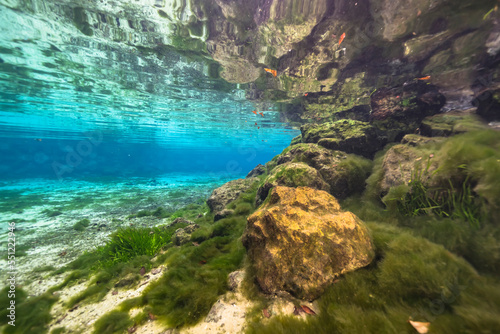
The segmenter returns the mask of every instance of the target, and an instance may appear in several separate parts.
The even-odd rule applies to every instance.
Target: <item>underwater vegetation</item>
[[[73,225],[73,229],[77,231],[84,231],[86,227],[88,227],[90,225],[90,221],[87,219],[83,219],[77,222]]]
[[[34,333],[46,333],[48,329],[47,325],[51,319],[50,310],[53,305],[59,298],[48,292],[38,296],[30,298],[24,290],[20,287],[16,287],[15,297],[16,301],[15,326],[6,326],[3,333],[15,334]],[[0,315],[0,325],[6,325],[10,319],[6,316],[10,313],[6,306],[1,308]],[[9,288],[7,287],[1,291],[0,302],[3,305],[10,305],[10,298],[8,298],[9,292],[8,294]]]
[[[287,316],[275,316],[263,321],[260,315],[251,317],[247,333],[415,333],[408,321],[410,317],[417,321],[430,321],[432,332],[443,333],[477,332],[480,328],[482,332],[494,333],[500,326],[500,320],[493,320],[492,315],[500,310],[500,285],[485,277],[480,277],[467,262],[450,253],[442,247],[420,237],[416,237],[395,227],[384,224],[371,222],[367,224],[371,230],[377,253],[377,260],[368,267],[345,275],[317,300],[319,314],[303,320],[293,315]],[[485,296],[486,291],[492,294],[487,303],[476,295]]]
[[[191,233],[189,241],[174,247],[173,237],[177,230],[190,225],[182,222],[170,227],[160,225],[153,228],[127,227],[112,233],[105,245],[85,254],[53,274],[69,272],[63,283],[49,290],[47,294],[31,300],[33,308],[51,306],[54,292],[71,285],[85,282],[88,288],[65,303],[66,308],[102,300],[112,289],[128,289],[138,285],[144,272],[163,266],[168,268],[158,280],[150,283],[141,296],[123,301],[118,307],[100,318],[94,325],[94,333],[123,333],[146,322],[152,316],[166,328],[181,328],[196,324],[207,315],[215,301],[228,290],[227,278],[230,272],[243,268],[248,272],[242,288],[246,298],[253,301],[255,306],[247,315],[246,333],[411,333],[415,330],[407,320],[429,322],[433,333],[495,333],[500,326],[500,283],[497,277],[500,271],[500,229],[494,218],[498,217],[500,142],[498,132],[481,131],[458,135],[445,140],[418,146],[423,158],[415,162],[408,181],[401,175],[401,183],[382,193],[379,185],[384,176],[383,160],[391,145],[376,155],[364,194],[352,195],[341,202],[342,208],[353,212],[366,223],[374,242],[377,257],[369,266],[342,276],[315,302],[316,315],[308,315],[305,320],[292,314],[263,316],[263,311],[272,301],[272,297],[263,294],[256,284],[240,239],[246,225],[246,218],[256,210],[254,197],[268,175],[261,175],[253,186],[225,207],[233,212],[214,223],[214,214],[209,212],[206,204],[192,204],[172,213],[160,207],[144,212],[145,216],[191,219],[200,227]],[[26,325],[43,331],[50,318],[48,314],[26,321]],[[54,269],[49,267],[38,270],[46,272]]]

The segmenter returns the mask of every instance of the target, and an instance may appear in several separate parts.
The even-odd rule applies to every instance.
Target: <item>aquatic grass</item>
[[[2,333],[14,334],[37,333],[43,334],[48,332],[48,325],[52,318],[50,311],[51,307],[57,302],[58,297],[48,292],[35,297],[29,298],[27,294],[20,286],[16,287],[15,299],[16,303],[15,322],[15,326],[11,326],[6,323],[11,320],[7,316],[9,311],[5,306],[0,310],[0,324],[3,325],[7,325]],[[6,306],[10,304],[10,298],[8,298],[8,294],[9,288],[7,287],[2,290],[0,297],[0,304]]]
[[[96,321],[94,325],[94,329],[93,333],[98,334],[104,333],[117,334],[126,332],[128,328],[132,327],[134,324],[126,312],[115,311],[111,311]]]
[[[171,235],[165,235],[159,228],[155,227],[156,228],[126,228],[120,229],[112,234],[109,241],[106,246],[98,249],[98,252],[108,253],[110,263],[125,262],[135,256],[144,255],[153,256],[164,246],[170,241]]]
[[[128,311],[132,308],[145,307],[161,321],[167,325],[176,328],[195,324],[208,313],[210,309],[217,299],[228,290],[227,279],[229,273],[241,267],[246,253],[240,239],[246,225],[246,217],[255,210],[253,202],[258,188],[257,182],[228,206],[234,208],[241,208],[238,213],[213,223],[213,215],[206,215],[195,220],[199,224],[203,219],[203,225],[192,235],[191,240],[199,242],[198,246],[188,243],[179,247],[169,248],[161,257],[161,261],[170,269],[157,281],[152,283],[147,287],[139,301],[135,300],[129,303],[124,303],[120,306],[119,311]]]
[[[177,250],[171,249],[171,253],[166,262],[169,269],[161,279],[148,287],[143,296],[142,305],[148,305],[154,315],[163,316],[164,321],[170,326],[177,327],[194,324],[206,315],[219,296],[227,291],[227,275],[240,267],[245,251],[239,240],[228,237],[214,237],[204,242],[197,247],[186,245]]]
[[[73,229],[77,231],[84,231],[90,224],[90,220],[88,219],[82,219],[73,225]]]
[[[455,187],[450,179],[447,180],[448,187],[428,186],[429,181],[423,181],[430,179],[440,171],[439,168],[430,174],[429,169],[431,163],[431,159],[435,156],[432,154],[428,157],[424,168],[418,163],[412,172],[410,180],[406,183],[391,188],[388,193],[383,199],[389,210],[396,211],[405,216],[434,215],[441,217],[448,217],[466,220],[473,226],[478,228],[482,219],[481,212],[481,203],[479,198],[472,190],[473,186],[470,177],[466,176],[460,180],[459,187]],[[461,165],[457,167],[462,170],[467,170],[467,165]],[[400,166],[402,177],[403,179],[403,172]]]

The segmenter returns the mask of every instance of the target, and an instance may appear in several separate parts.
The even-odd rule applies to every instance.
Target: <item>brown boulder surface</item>
[[[287,291],[298,298],[312,300],[318,298],[329,284],[340,275],[368,265],[374,258],[373,245],[367,229],[359,218],[350,212],[343,212],[336,199],[325,191],[304,187],[293,188],[277,186],[272,191],[264,205],[248,218],[247,228],[243,236],[243,244],[247,249],[249,257],[255,269],[257,282],[265,293],[276,293],[280,291]]]

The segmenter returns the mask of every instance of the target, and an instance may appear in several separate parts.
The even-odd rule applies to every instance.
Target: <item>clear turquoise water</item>
[[[217,76],[217,64],[202,57],[179,53],[167,48],[158,53],[134,47],[125,42],[86,36],[62,15],[73,5],[34,1],[20,1],[9,5],[17,6],[18,11],[0,5],[0,240],[6,240],[7,222],[17,221],[16,245],[27,253],[18,259],[20,268],[30,269],[42,250],[46,264],[60,265],[73,257],[60,258],[56,255],[64,249],[74,249],[73,256],[97,245],[115,228],[129,225],[126,216],[139,210],[161,207],[174,210],[191,203],[202,203],[215,188],[230,180],[243,177],[259,163],[265,163],[287,146],[299,131],[282,122],[271,105],[255,105],[246,99],[243,87],[225,82]],[[89,218],[93,223],[107,226],[78,245],[80,235],[71,228],[81,218]],[[61,210],[61,215],[50,217],[47,210]],[[152,225],[160,222],[151,220],[142,223]],[[156,36],[142,34],[154,42]],[[253,114],[253,110],[261,111],[264,116]]]

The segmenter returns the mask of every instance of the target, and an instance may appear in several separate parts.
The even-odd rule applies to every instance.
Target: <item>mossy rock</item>
[[[330,186],[325,181],[317,170],[307,164],[300,162],[296,163],[294,162],[290,162],[279,165],[273,169],[258,190],[256,197],[256,204],[259,205],[266,199],[270,190],[277,185],[291,187],[307,186],[316,189],[330,191]]]
[[[378,136],[375,127],[366,122],[351,120],[341,120],[333,122],[329,122],[321,124],[307,124],[301,127],[303,142],[308,143],[318,143],[319,145],[329,149],[343,151],[349,153],[355,153],[369,158],[373,157],[374,153],[382,148],[386,141]]]
[[[406,134],[401,141],[401,144],[407,144],[411,146],[418,146],[427,144],[438,143],[443,141],[446,139],[443,137],[428,137],[416,134]]]
[[[442,136],[447,136],[477,130],[482,130],[486,128],[485,124],[476,115],[466,112],[451,112],[449,113],[439,114],[427,117],[422,122],[420,128],[421,134],[431,137]]]
[[[259,180],[256,176],[244,179],[239,179],[228,182],[220,187],[214,190],[209,198],[208,197],[207,204],[212,212],[217,212],[223,210],[226,206],[237,198],[240,194],[244,192],[252,186],[255,182],[259,182]]]
[[[288,150],[277,157],[276,162],[278,165],[289,162],[303,162],[316,169],[330,186],[330,193],[337,198],[342,199],[357,192],[361,192],[364,189],[365,181],[371,170],[372,162],[365,158],[352,154],[347,154],[341,151],[336,151],[330,150],[316,144],[309,143],[307,144],[299,144],[292,147]]]
[[[278,186],[271,191],[269,198],[263,206],[248,218],[247,228],[242,238],[243,245],[247,248],[249,258],[255,269],[257,282],[265,293],[275,293],[286,290],[296,297],[311,300],[318,298],[337,276],[368,265],[374,259],[374,251],[370,235],[362,221],[350,212],[343,212],[335,198],[324,191],[303,187],[294,188]]]
[[[299,135],[295,137],[294,137],[291,142],[290,146],[295,145],[301,143],[302,143],[302,137],[303,136]]]

